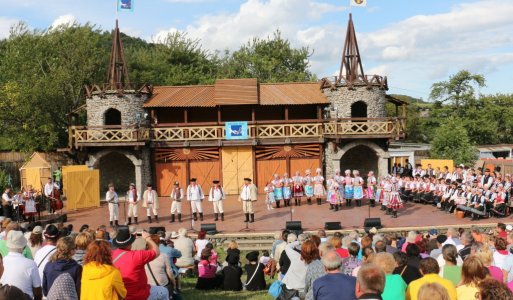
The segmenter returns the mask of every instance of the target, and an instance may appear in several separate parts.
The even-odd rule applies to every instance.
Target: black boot
[[[339,209],[339,204],[336,204],[335,207],[335,211],[338,211]]]
[[[172,213],[170,223],[174,223],[175,221],[175,215],[173,214]]]
[[[390,215],[391,213],[391,209],[389,208],[387,208],[386,213],[386,215]]]
[[[214,213],[215,218],[214,221],[218,221],[218,213]]]
[[[370,205],[371,207],[375,207],[375,200],[373,199],[368,200],[370,201]]]
[[[113,228],[113,221],[111,221],[109,223],[111,228],[112,226]]]
[[[199,213],[200,217],[200,221],[203,221],[203,213],[201,212]]]
[[[276,203],[276,208],[280,208],[280,200],[277,200]]]
[[[179,213],[178,216],[178,221],[181,223],[182,222],[181,217],[181,213]]]
[[[362,200],[356,200],[357,207],[361,207],[361,204]]]
[[[307,198],[307,203],[308,205],[312,205],[311,198]]]
[[[159,223],[158,215],[155,215],[156,224],[157,223]]]
[[[151,216],[148,216],[147,219],[148,219],[148,223],[152,224],[150,223],[152,223],[151,218]]]
[[[334,209],[334,205],[332,204],[330,204],[330,210],[333,210]]]
[[[397,218],[397,211],[394,210],[393,212],[393,216],[391,217],[396,218]]]
[[[135,223],[137,226],[138,224],[138,217],[134,217]]]
[[[193,220],[196,221],[197,221],[197,213],[193,213]]]
[[[115,220],[115,227],[118,227],[119,226],[118,221],[119,220]]]
[[[250,223],[254,223],[254,214],[252,214],[254,213],[250,214],[251,218]]]
[[[387,210],[386,209],[384,205],[381,205],[381,206],[380,210],[383,211]]]
[[[224,213],[221,213],[221,221],[224,221]]]
[[[245,213],[245,223],[249,222],[249,213]]]
[[[126,225],[131,225],[131,217],[128,217],[128,224]]]
[[[301,204],[302,200],[300,199],[296,200],[298,201],[297,206],[301,206]]]
[[[317,205],[321,205],[321,203],[322,203],[320,198],[317,198]]]

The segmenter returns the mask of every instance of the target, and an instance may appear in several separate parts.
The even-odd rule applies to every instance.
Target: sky
[[[235,50],[253,37],[266,38],[278,29],[296,47],[307,46],[311,51],[311,70],[320,78],[338,75],[349,12],[352,13],[365,74],[388,76],[389,93],[402,94],[428,99],[431,85],[435,82],[445,80],[463,68],[486,76],[487,86],[479,91],[484,94],[513,93],[513,0],[407,0],[367,0],[367,8],[350,7],[348,0],[134,0],[134,12],[120,12],[118,16],[121,31],[130,35],[157,42],[169,33],[177,30],[186,32],[190,37],[200,39],[204,48],[210,50]],[[85,1],[67,0],[0,0],[0,39],[8,37],[11,25],[23,20],[30,28],[39,29],[75,22],[97,24],[101,29],[110,30],[114,27],[116,15],[116,0],[89,0]]]

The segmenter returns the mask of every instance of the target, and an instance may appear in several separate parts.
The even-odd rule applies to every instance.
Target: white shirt
[[[34,260],[35,264],[36,262],[36,266],[39,266],[39,274],[40,278],[43,278],[43,272],[46,265],[51,255],[55,254],[55,248],[57,248],[53,245],[46,245],[39,249],[36,253]],[[53,252],[49,254],[50,255],[46,255],[51,251]]]
[[[3,193],[2,198],[4,200],[8,202],[12,202],[12,200],[7,193]]]
[[[136,191],[135,189],[133,190],[129,190],[127,193],[128,201],[131,203],[135,203],[135,198],[139,199],[138,195],[136,195]]]
[[[218,201],[223,200],[225,199],[224,192],[221,186],[216,188],[212,187],[209,194],[209,201]]]
[[[251,191],[249,185],[244,185],[242,190],[241,193],[241,200],[244,201],[250,201],[251,199]]]
[[[32,298],[33,298],[33,288],[37,288],[41,287],[41,278],[36,263],[29,259],[25,258],[21,253],[9,252],[7,256],[3,258],[3,264],[5,269],[0,281],[3,285],[8,284],[17,287]]]
[[[44,192],[47,197],[51,196],[53,189],[59,189],[59,186],[55,183],[46,183],[44,187]]]
[[[203,199],[204,198],[203,191],[202,191],[200,186],[198,185],[189,185],[187,189],[187,200],[190,201],[199,201]]]
[[[110,191],[107,191],[106,194],[106,199],[109,203],[113,203],[115,204],[119,203],[119,201],[117,193],[113,191],[113,195],[110,195]]]

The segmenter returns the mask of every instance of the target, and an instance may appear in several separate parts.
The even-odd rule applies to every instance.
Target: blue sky
[[[388,75],[390,93],[401,93],[427,99],[431,83],[444,80],[462,68],[486,75],[487,86],[481,93],[513,93],[513,1],[493,0],[457,1],[427,0],[368,0],[367,8],[351,8],[366,74]],[[192,37],[201,39],[205,48],[211,50],[234,50],[254,36],[266,37],[279,28],[294,46],[307,46],[314,50],[311,59],[311,69],[320,77],[335,75],[338,70],[349,10],[348,1],[319,0],[136,0],[134,13],[119,13],[121,31],[149,40],[158,41],[174,30],[185,31]],[[66,0],[0,0],[0,39],[8,36],[9,26],[23,19],[31,28],[43,28],[72,21],[94,23],[105,29],[112,29],[116,13],[116,0],[90,0],[86,1]]]

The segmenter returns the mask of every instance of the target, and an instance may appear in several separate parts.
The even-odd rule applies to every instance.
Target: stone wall
[[[369,89],[365,86],[357,86],[353,89],[349,89],[344,86],[338,86],[334,91],[329,88],[323,90],[324,94],[328,97],[333,107],[337,108],[337,111],[330,111],[332,118],[351,118],[351,105],[358,101],[364,101],[367,105],[367,118],[379,118],[386,117],[386,91],[377,87],[373,87]]]
[[[137,123],[136,115],[139,113],[142,119],[145,113],[143,106],[147,96],[146,95],[136,96],[134,92],[127,92],[126,90],[124,95],[120,97],[116,94],[107,92],[104,99],[97,94],[91,98],[86,100],[87,112],[87,126],[100,126],[104,125],[104,113],[110,108],[118,109],[121,113],[121,124],[125,126]]]

